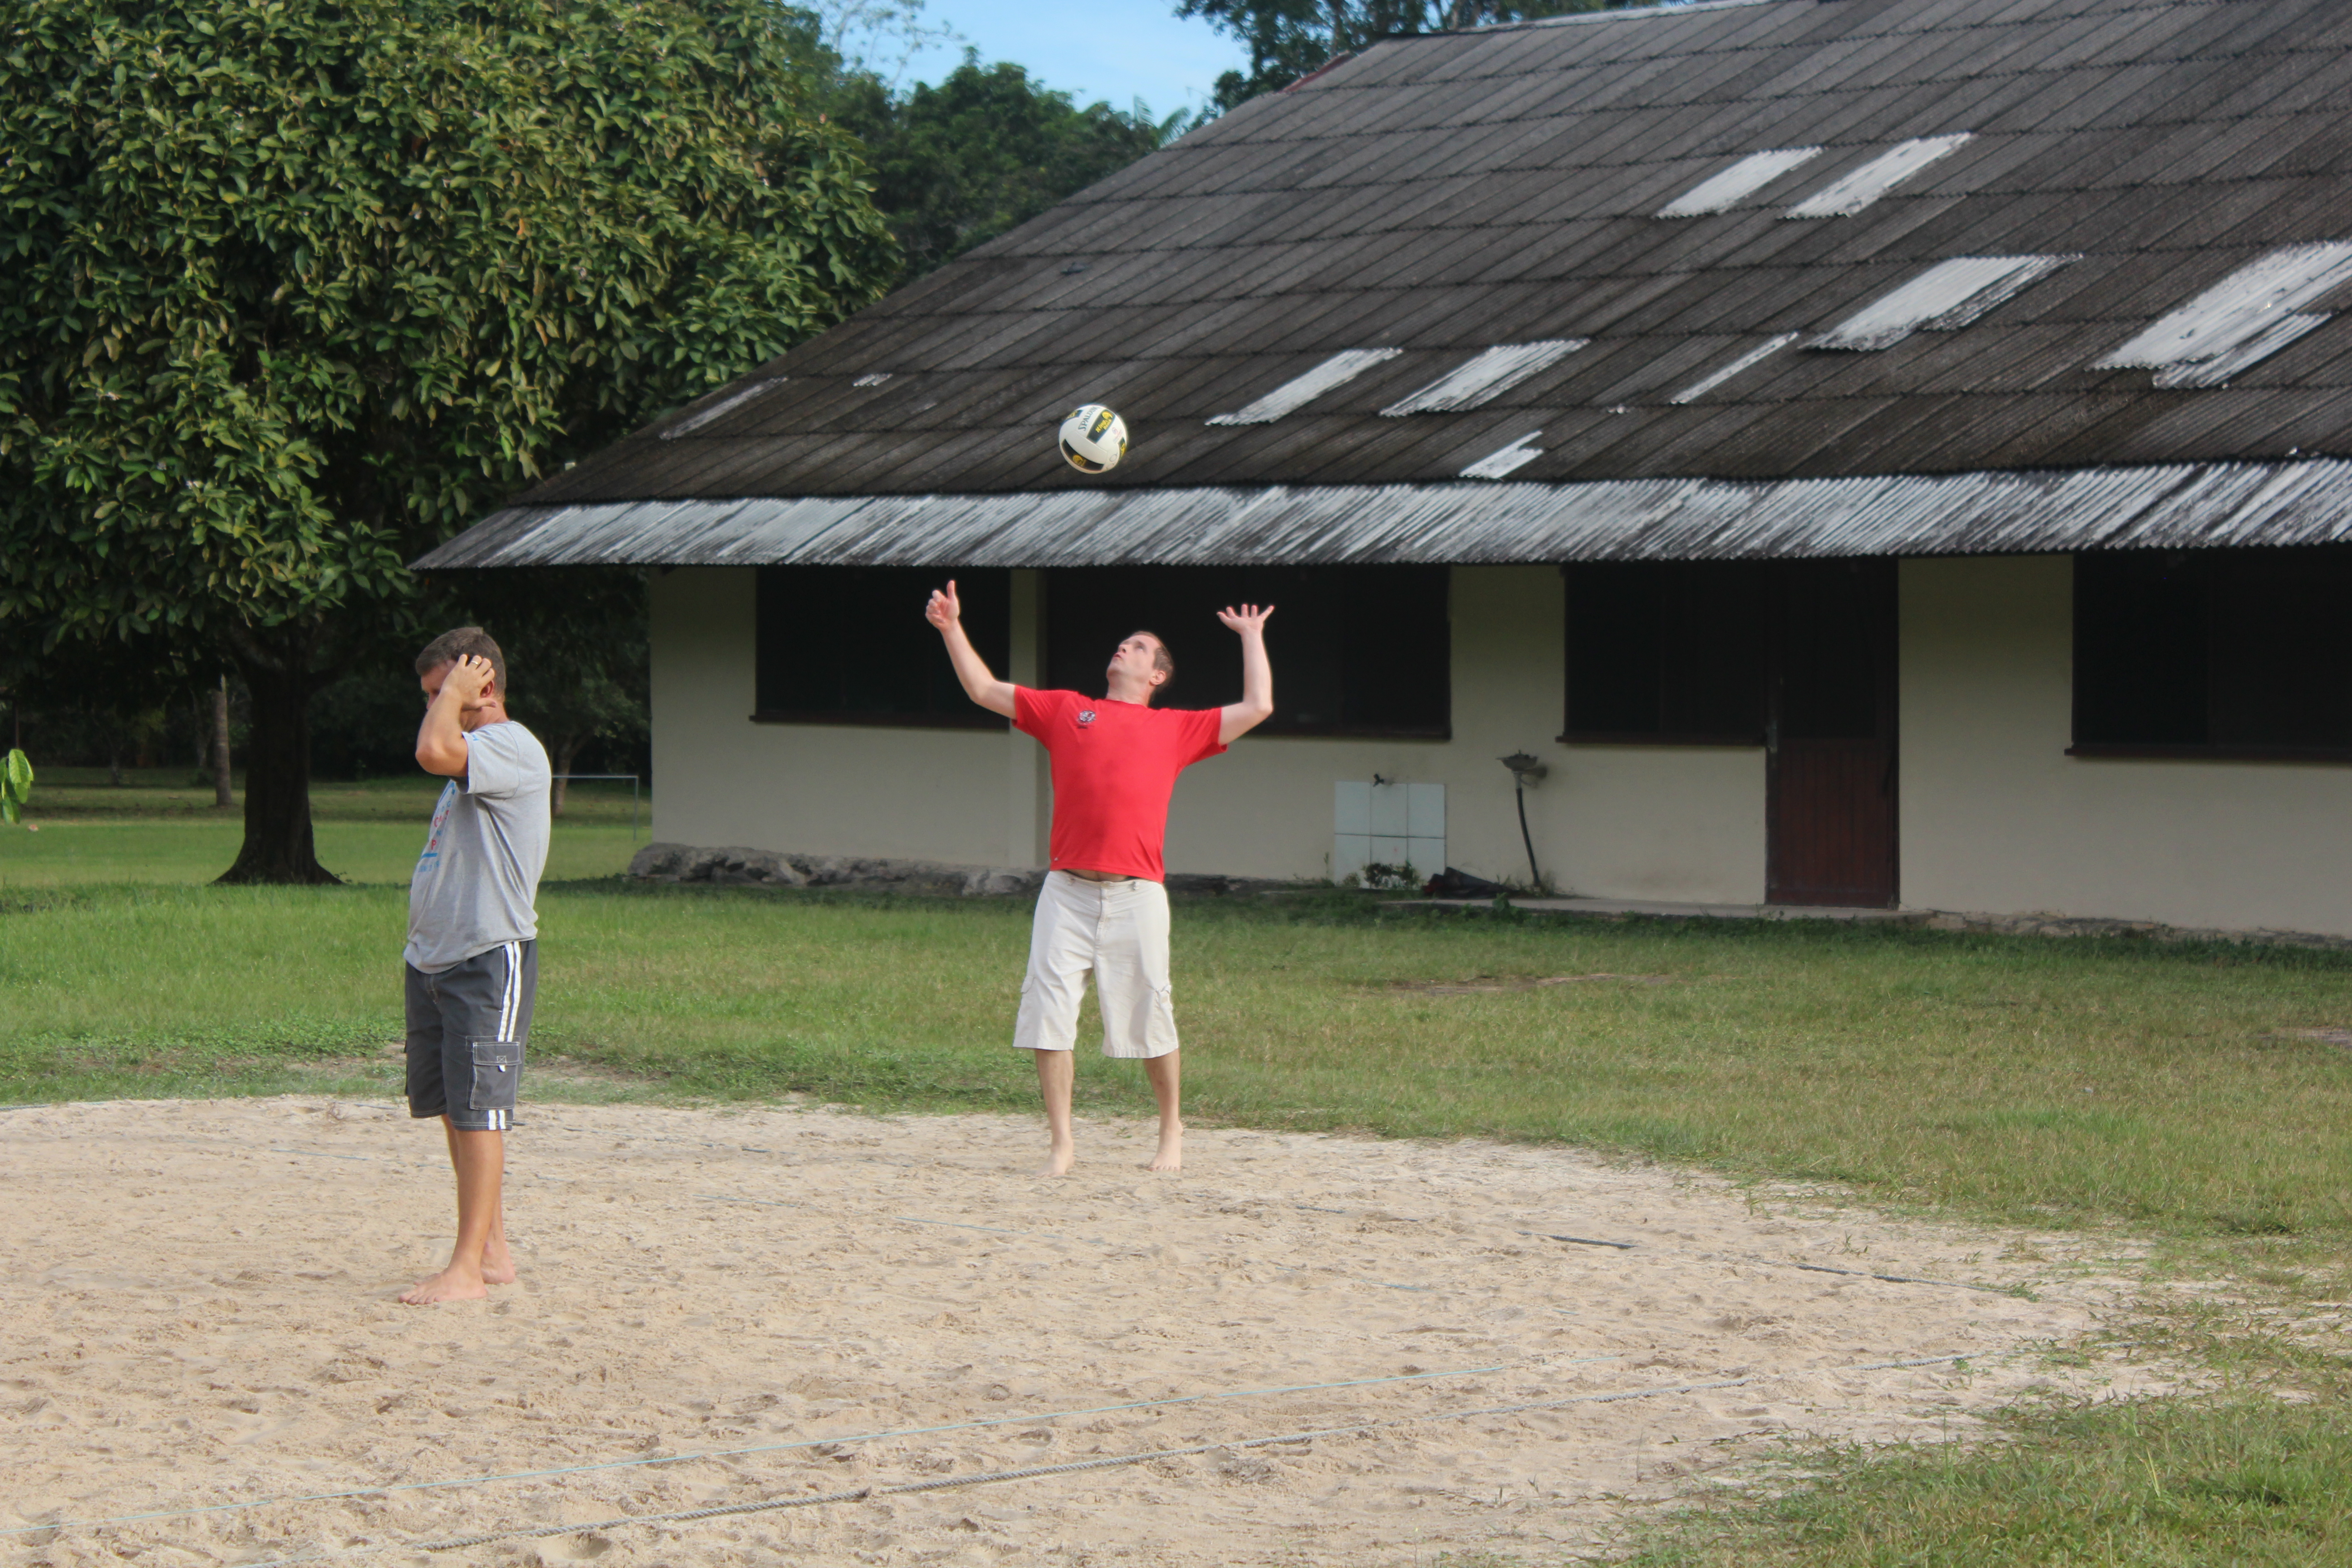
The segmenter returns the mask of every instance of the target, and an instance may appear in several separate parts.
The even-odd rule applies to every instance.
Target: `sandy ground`
[[[1147,1124],[1083,1126],[1077,1174],[1036,1179],[1039,1129],[1021,1119],[538,1105],[509,1141],[509,1222],[523,1278],[486,1302],[405,1309],[393,1294],[442,1261],[452,1199],[437,1130],[387,1104],[294,1098],[217,1102],[110,1102],[21,1110],[1,1118],[0,1564],[379,1563],[1425,1564],[1448,1552],[1547,1562],[1608,1539],[1654,1500],[1739,1477],[1779,1436],[1940,1436],[2035,1385],[2126,1394],[2154,1375],[2105,1356],[2070,1369],[2039,1353],[2110,1322],[2126,1281],[2047,1238],[1919,1225],[1556,1150],[1196,1131],[1182,1175],[1147,1175]],[[887,1495],[891,1486],[1176,1448],[1207,1450],[1080,1472]],[[866,1498],[655,1525],[603,1521],[866,1489]],[[2035,1298],[1803,1271],[1796,1262],[2033,1289]],[[1736,1386],[1463,1417],[1505,1405],[1738,1380]],[[569,1532],[428,1551],[432,1543],[553,1526]],[[1967,1363],[1862,1371],[1870,1363],[1956,1352]],[[1635,1242],[1631,1249],[1577,1245],[1528,1232]]]

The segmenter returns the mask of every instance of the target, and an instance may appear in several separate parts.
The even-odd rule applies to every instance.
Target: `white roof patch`
[[[1396,348],[1346,350],[1262,396],[1239,411],[1213,416],[1205,422],[1212,426],[1227,426],[1270,423],[1402,352]]]
[[[2352,280],[2352,241],[2305,244],[2276,250],[2242,268],[2160,319],[2097,362],[2093,368],[2156,367],[2161,386],[2214,386],[2328,321],[2327,314],[2298,313],[2298,310]]]
[[[660,438],[667,440],[677,438],[692,432],[784,384],[786,377],[777,377],[752,383],[715,404],[660,431]]]
[[[1972,133],[1963,132],[1905,142],[1850,173],[1784,214],[1788,218],[1813,218],[1848,216],[1862,211],[1895,185],[1906,180],[1972,139]]]
[[[1692,216],[1721,212],[1820,154],[1823,148],[1814,146],[1761,152],[1750,154],[1690,189],[1654,215],[1661,218]]]
[[[1800,333],[1785,333],[1774,337],[1671,396],[1668,403],[1677,405],[1687,405],[1730,380],[1796,341]]]
[[[1567,339],[1490,347],[1439,378],[1381,411],[1384,416],[1398,416],[1419,413],[1460,411],[1485,405],[1504,392],[1586,345],[1588,339]]]
[[[1528,445],[1543,433],[1537,429],[1461,470],[1460,478],[1497,480],[1505,478],[1541,455],[1543,449]]]
[[[1956,258],[1944,261],[1855,313],[1808,344],[1810,348],[1867,351],[1886,349],[1919,330],[1953,330],[1971,322],[2042,277],[2080,258],[2074,255],[2026,256]]]

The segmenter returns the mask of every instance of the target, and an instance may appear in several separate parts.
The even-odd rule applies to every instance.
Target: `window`
[[[1163,636],[1177,664],[1177,677],[1163,700],[1171,707],[1211,708],[1234,701],[1242,695],[1239,640],[1213,619],[1217,608],[1246,601],[1279,606],[1267,632],[1278,706],[1258,734],[1447,737],[1450,733],[1450,638],[1447,614],[1447,568],[1421,566],[1095,568],[1055,571],[1046,575],[1045,685],[1091,693],[1101,692],[1108,657],[1122,638],[1140,628]]]
[[[1567,598],[1567,715],[1562,742],[1753,745],[1762,743],[1769,658],[1768,565],[1749,563],[1636,563],[1579,564],[1564,569]]]
[[[2352,547],[2301,549],[2115,552],[2076,556],[2074,581],[2074,755],[2352,758],[2352,644],[2343,636],[2352,595]]]
[[[1002,729],[1007,721],[971,702],[956,679],[938,636],[920,613],[929,593],[953,575],[958,581],[965,629],[992,668],[1003,673],[1009,653],[1010,573],[1003,569],[760,567],[757,579],[755,721]]]

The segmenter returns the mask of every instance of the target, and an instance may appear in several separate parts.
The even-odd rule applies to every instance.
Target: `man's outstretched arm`
[[[1244,694],[1240,701],[1225,706],[1221,712],[1220,743],[1229,744],[1269,718],[1274,710],[1274,692],[1270,665],[1264,640],[1265,625],[1276,607],[1244,604],[1238,610],[1230,606],[1217,613],[1219,620],[1240,637],[1242,642]]]
[[[941,635],[957,677],[971,700],[985,709],[1012,719],[1015,714],[1015,686],[994,677],[971,643],[960,622],[960,603],[955,584],[951,579],[944,590],[934,590],[927,605],[926,618]]]

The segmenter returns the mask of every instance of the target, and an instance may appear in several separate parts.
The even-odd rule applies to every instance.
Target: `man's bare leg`
[[[508,1280],[513,1278],[511,1258],[506,1254],[502,1230],[501,1200],[504,1137],[500,1131],[461,1130],[446,1124],[457,1192],[458,1221],[457,1237],[448,1266],[404,1292],[399,1300],[409,1304],[430,1304],[445,1300],[478,1299],[487,1296],[488,1251],[494,1229],[499,1236],[499,1258]]]
[[[1034,1050],[1049,1131],[1049,1157],[1038,1174],[1055,1176],[1066,1174],[1075,1163],[1075,1146],[1072,1127],[1072,1105],[1075,1072],[1074,1050]]]
[[[499,1285],[514,1283],[517,1274],[503,1226],[502,1163],[499,1198],[493,1209],[490,1233],[481,1253],[482,1275],[486,1284]],[[445,1131],[447,1135],[453,1173],[460,1169],[457,1141],[458,1133],[444,1116]]]
[[[1158,1151],[1147,1169],[1170,1172],[1181,1170],[1183,1125],[1181,1120],[1180,1068],[1181,1050],[1145,1059],[1145,1069],[1158,1102],[1160,1121]]]

